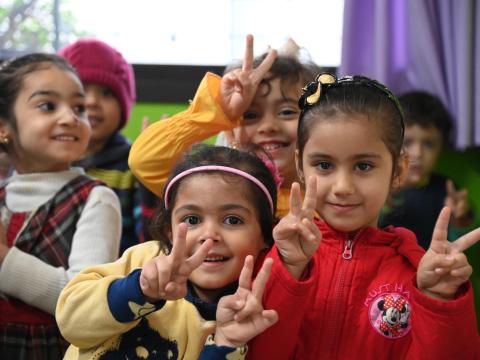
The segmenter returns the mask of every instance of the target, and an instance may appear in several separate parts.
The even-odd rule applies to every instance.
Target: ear
[[[0,138],[10,137],[10,128],[7,123],[4,119],[0,117]]]
[[[305,183],[305,179],[303,171],[302,163],[300,157],[298,149],[296,149],[295,152],[295,164],[297,173],[299,178],[302,183]]]
[[[407,152],[403,150],[402,151],[397,161],[396,167],[393,176],[392,183],[392,187],[393,189],[397,189],[404,185],[408,172],[409,160],[409,156]]]

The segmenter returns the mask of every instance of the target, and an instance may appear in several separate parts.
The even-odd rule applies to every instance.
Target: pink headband
[[[184,177],[193,173],[201,172],[206,171],[221,171],[230,173],[238,175],[249,180],[258,186],[263,192],[267,198],[269,202],[270,207],[273,215],[274,210],[274,206],[271,195],[265,185],[256,178],[249,174],[241,170],[235,168],[224,166],[210,165],[205,166],[201,166],[189,169],[182,172],[174,177],[169,183],[166,189],[164,197],[165,204],[165,208],[168,209],[168,194],[172,186],[179,180]]]

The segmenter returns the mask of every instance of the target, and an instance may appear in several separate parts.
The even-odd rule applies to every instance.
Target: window
[[[135,64],[140,101],[173,101],[188,98],[181,90],[187,85],[187,93],[191,96],[191,88],[195,89],[200,77],[207,70],[221,72],[224,65],[243,57],[246,33],[255,34],[255,55],[265,52],[268,45],[278,48],[290,37],[307,50],[313,61],[326,68],[339,66],[341,54],[341,38],[343,14],[343,0],[178,0],[172,1],[134,0],[0,0],[0,58],[7,58],[19,53],[35,51],[53,51],[81,37],[96,37],[119,49],[128,61]],[[169,80],[161,88],[156,87],[165,79]],[[173,73],[181,77],[172,79]],[[171,81],[179,80],[173,86]]]

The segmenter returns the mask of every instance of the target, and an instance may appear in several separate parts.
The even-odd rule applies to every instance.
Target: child
[[[430,94],[419,91],[414,91],[400,96],[399,100],[405,114],[405,133],[404,148],[408,152],[410,161],[405,186],[395,191],[385,207],[380,222],[381,226],[392,225],[405,227],[413,231],[417,237],[419,243],[424,249],[428,249],[430,243],[435,222],[443,206],[448,205],[452,210],[452,220],[449,229],[449,238],[453,240],[479,225],[480,221],[475,222],[475,216],[468,203],[468,197],[467,190],[456,191],[452,181],[443,176],[433,172],[441,151],[448,142],[451,125],[451,117],[447,110],[438,98]]]
[[[172,166],[184,150],[194,143],[203,140],[220,132],[241,125],[237,134],[237,141],[229,145],[235,146],[253,143],[270,153],[283,179],[278,198],[277,216],[284,216],[288,211],[288,200],[291,183],[297,180],[294,158],[297,125],[300,112],[297,102],[302,86],[313,79],[318,69],[313,63],[302,63],[295,54],[278,55],[272,48],[264,55],[256,59],[253,58],[253,37],[249,35],[246,42],[246,52],[242,67],[230,67],[222,78],[210,73],[205,76],[189,109],[168,119],[159,121],[143,131],[133,144],[129,160],[130,167],[141,182],[154,193],[160,194]]]
[[[66,58],[77,71],[84,85],[86,97],[86,108],[89,122],[92,128],[92,135],[85,156],[75,165],[83,167],[88,174],[103,181],[114,190],[120,200],[122,212],[122,235],[120,247],[120,255],[127,248],[142,241],[145,235],[144,230],[149,218],[150,208],[155,202],[154,195],[141,188],[128,167],[128,156],[131,144],[119,131],[127,124],[136,94],[133,68],[116,49],[101,41],[94,39],[81,39],[59,51],[59,54]]]
[[[259,281],[250,294],[250,281],[254,259],[273,242],[271,231],[274,222],[276,187],[272,174],[259,158],[243,151],[200,144],[192,149],[173,170],[164,192],[153,232],[160,241],[151,241],[131,248],[116,262],[87,269],[69,283],[62,293],[57,308],[57,320],[63,334],[72,344],[65,358],[99,359],[138,358],[198,359],[208,335],[215,333],[215,306],[220,297],[234,293],[240,276],[239,288],[233,297],[223,298],[217,314],[219,321],[214,339],[220,347],[207,346],[202,356],[209,357],[214,353],[226,356],[277,320],[275,312],[262,312],[261,295],[271,263],[267,263]],[[235,314],[244,308],[249,318],[241,323],[236,323]]]
[[[85,97],[82,85],[75,72],[64,59],[56,55],[30,54],[4,63],[0,68],[0,141],[3,151],[7,152],[15,171],[5,184],[0,189],[0,211],[1,217],[0,238],[0,353],[4,359],[61,359],[67,346],[58,330],[53,315],[60,291],[73,276],[85,267],[114,260],[118,255],[121,226],[120,206],[114,193],[101,183],[85,175],[81,168],[71,168],[71,163],[84,153],[90,136],[90,128],[85,112]]]
[[[440,214],[427,253],[418,246],[414,234],[406,229],[390,227],[381,230],[377,225],[379,214],[391,187],[398,187],[406,175],[408,163],[407,156],[401,152],[404,130],[402,110],[393,94],[378,82],[361,76],[345,77],[338,80],[332,75],[323,74],[306,87],[300,101],[302,112],[299,122],[297,156],[300,178],[309,180],[303,207],[297,183],[292,187],[291,211],[274,229],[275,246],[269,254],[274,260],[270,279],[265,290],[264,306],[278,311],[279,322],[252,341],[249,354],[252,359],[300,359],[390,359],[472,359],[479,349],[471,287],[467,281],[472,271],[463,251],[480,239],[480,228],[453,242],[447,241],[447,229],[450,211],[447,207]],[[313,223],[321,230],[322,235],[314,234]],[[312,220],[315,212],[324,220]]]

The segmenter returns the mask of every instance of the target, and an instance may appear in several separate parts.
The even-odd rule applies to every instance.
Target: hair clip
[[[307,106],[311,106],[317,103],[320,98],[322,91],[322,87],[325,85],[329,85],[337,82],[337,78],[333,75],[329,73],[322,73],[316,76],[314,81],[309,83],[304,87],[302,89],[303,92],[299,100],[299,107],[303,110]]]

